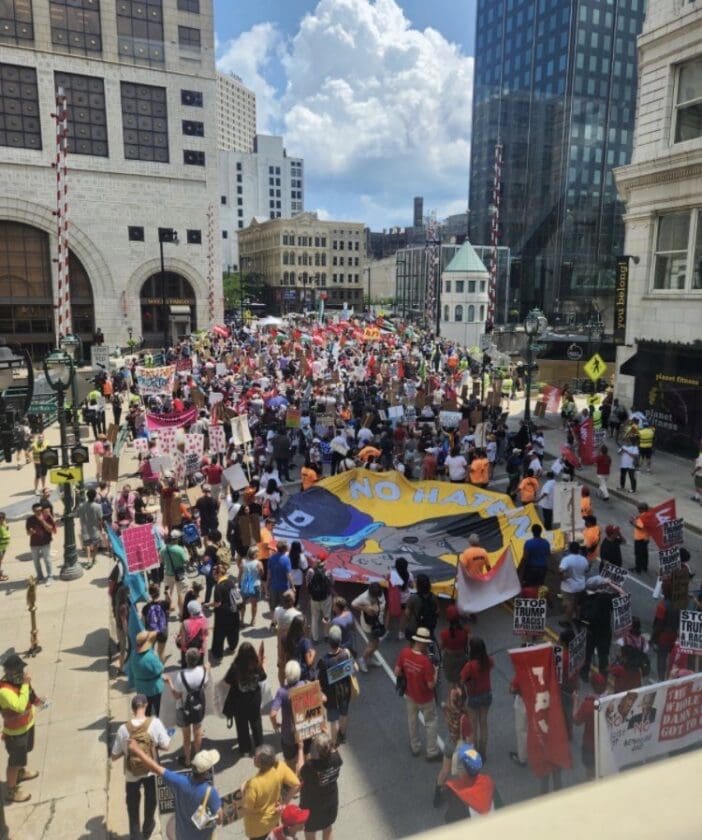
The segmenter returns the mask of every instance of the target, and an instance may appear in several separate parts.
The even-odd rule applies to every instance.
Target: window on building
[[[238,228],[241,229],[245,226],[244,225],[243,220],[240,219],[238,222]]]
[[[0,146],[6,146],[38,150],[42,148],[36,69],[8,64],[0,64]]]
[[[99,0],[50,0],[50,16],[52,43],[56,46],[67,48],[69,52],[85,53],[102,51],[100,13]]]
[[[32,0],[1,0],[0,5],[0,42],[16,43],[20,44],[34,40],[34,35],[32,15]]]
[[[449,321],[450,314],[449,316],[449,314],[450,310],[448,305],[444,305],[444,316],[443,314],[444,321]]]
[[[457,294],[463,294],[464,292],[464,281],[460,280],[457,280],[455,286],[456,284],[456,286],[455,290]]]
[[[178,34],[179,46],[183,49],[194,51],[201,51],[201,30],[197,28],[178,25]]]
[[[463,305],[456,305],[454,312],[454,320],[457,322],[463,322]]]
[[[184,135],[204,137],[204,122],[183,120],[182,123],[182,130]]]
[[[69,113],[68,126],[69,149],[71,154],[93,155],[108,157],[108,143],[106,119],[106,106],[103,79],[75,74],[55,72],[55,89],[63,88]]]
[[[121,82],[121,91],[125,159],[149,161],[168,163],[169,157],[166,89],[161,87]]]
[[[181,90],[181,104],[185,106],[194,107],[203,107],[203,93],[199,91],[185,90]],[[241,169],[241,164],[237,164],[237,170]]]
[[[185,165],[201,166],[205,166],[206,162],[205,151],[187,150],[183,150],[183,161]]]
[[[220,201],[221,201],[221,205],[227,205],[227,197],[226,195],[222,195]]]
[[[228,231],[226,230],[222,230],[222,239],[228,239]]]
[[[117,20],[118,48],[120,57],[150,64],[164,64],[164,40],[162,0],[117,0]]]
[[[144,236],[144,227],[130,226],[128,229],[128,235],[129,241],[134,241],[143,242],[145,237]]]
[[[687,275],[690,226],[690,212],[679,212],[664,215],[659,218],[658,225],[653,288],[657,290],[676,290],[685,288]]]
[[[485,307],[484,305],[480,305],[479,310],[479,319],[482,323],[485,319]]]
[[[192,12],[190,13],[199,14],[200,12],[200,0],[178,0],[177,7],[179,11]]]
[[[702,58],[682,64],[678,69],[677,86],[677,93],[675,109],[675,142],[681,142],[702,137]]]
[[[201,230],[195,229],[188,229],[186,235],[188,244],[201,244]]]
[[[468,281],[468,293],[471,294],[475,294],[476,290],[476,281]]]
[[[470,304],[467,308],[467,321],[470,322],[474,322],[475,320],[475,306]]]

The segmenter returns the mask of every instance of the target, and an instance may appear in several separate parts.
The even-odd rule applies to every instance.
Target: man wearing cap
[[[148,840],[155,829],[155,814],[157,802],[156,784],[155,777],[151,771],[139,772],[144,770],[140,763],[130,760],[128,744],[131,738],[138,738],[142,744],[150,743],[151,748],[150,757],[156,758],[155,749],[169,750],[170,738],[163,724],[158,717],[149,717],[146,713],[148,701],[145,695],[137,694],[131,700],[132,719],[119,727],[111,753],[112,761],[124,758],[124,766],[126,789],[126,800],[130,830],[130,840]],[[140,831],[140,804],[142,786],[144,791],[144,820]]]
[[[50,554],[53,536],[56,532],[56,527],[54,519],[48,512],[43,510],[41,503],[37,502],[32,505],[32,513],[25,522],[25,529],[30,539],[30,549],[38,581],[46,580],[46,586],[51,585],[53,578]],[[46,568],[46,579],[44,576],[41,563],[42,559]]]
[[[27,759],[34,746],[34,706],[41,702],[36,696],[32,688],[29,674],[25,672],[26,663],[16,654],[10,654],[3,663],[4,674],[0,682],[0,713],[3,719],[3,738],[8,754],[7,779],[7,801],[16,803],[29,801],[31,795],[20,788],[20,782],[35,779],[39,773],[27,769]]]
[[[281,812],[281,825],[272,830],[268,836],[267,840],[284,840],[288,838],[296,837],[305,827],[310,815],[310,810],[301,808],[293,803],[289,803]]]
[[[179,840],[211,840],[214,834],[216,825],[222,821],[221,799],[213,784],[210,771],[221,760],[218,750],[201,750],[193,758],[190,766],[193,774],[187,775],[168,770],[143,751],[134,739],[129,739],[128,744],[129,753],[139,758],[148,769],[155,774],[161,776],[174,795],[175,807],[175,837]],[[206,811],[212,816],[204,829],[198,829],[193,822],[193,816],[206,801]]]
[[[286,804],[300,791],[300,783],[297,776],[286,763],[277,760],[275,749],[269,745],[263,745],[255,751],[254,765],[258,772],[243,785],[243,796],[240,809],[244,819],[244,830],[246,837],[252,840],[265,840],[278,826],[281,815],[279,808],[280,801]]]
[[[438,761],[442,758],[437,741],[437,713],[434,692],[438,675],[438,666],[434,666],[428,655],[428,647],[432,640],[430,630],[420,626],[411,640],[411,645],[402,650],[396,663],[395,670],[396,677],[403,677],[406,682],[405,696],[407,711],[411,751],[414,756],[418,756],[421,750],[421,743],[418,730],[418,712],[423,714],[426,732],[426,757],[428,761]]]

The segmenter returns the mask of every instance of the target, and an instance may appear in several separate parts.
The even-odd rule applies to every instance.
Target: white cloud
[[[251,29],[243,33],[237,38],[221,44],[217,40],[217,68],[223,72],[232,72],[241,78],[245,85],[256,93],[258,131],[262,133],[272,133],[275,129],[275,124],[280,114],[280,109],[275,89],[268,81],[265,74],[272,60],[282,49],[283,41],[280,32],[273,23],[268,22],[256,25]]]

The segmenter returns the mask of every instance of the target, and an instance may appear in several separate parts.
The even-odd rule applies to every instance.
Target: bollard
[[[31,627],[30,647],[26,655],[33,657],[41,651],[42,649],[38,642],[38,633],[36,619],[36,595],[37,583],[36,579],[33,575],[28,578],[27,598],[27,605],[30,615]]]

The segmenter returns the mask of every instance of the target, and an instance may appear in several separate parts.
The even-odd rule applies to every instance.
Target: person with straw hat
[[[153,648],[155,642],[158,635],[156,631],[144,630],[137,634],[135,639],[136,651],[134,656],[130,658],[132,662],[132,674],[136,693],[143,694],[147,697],[148,703],[146,714],[158,716],[160,711],[161,696],[163,691],[164,685],[162,676],[164,668],[163,663]]]
[[[428,651],[432,638],[430,630],[424,627],[419,627],[411,638],[411,644],[402,650],[396,662],[395,673],[399,685],[403,686],[407,710],[411,755],[418,756],[421,750],[421,744],[418,727],[418,714],[422,712],[426,731],[426,761],[439,761],[442,757],[438,746],[437,735],[437,711],[434,693],[438,675],[438,666],[434,665],[428,655]]]

